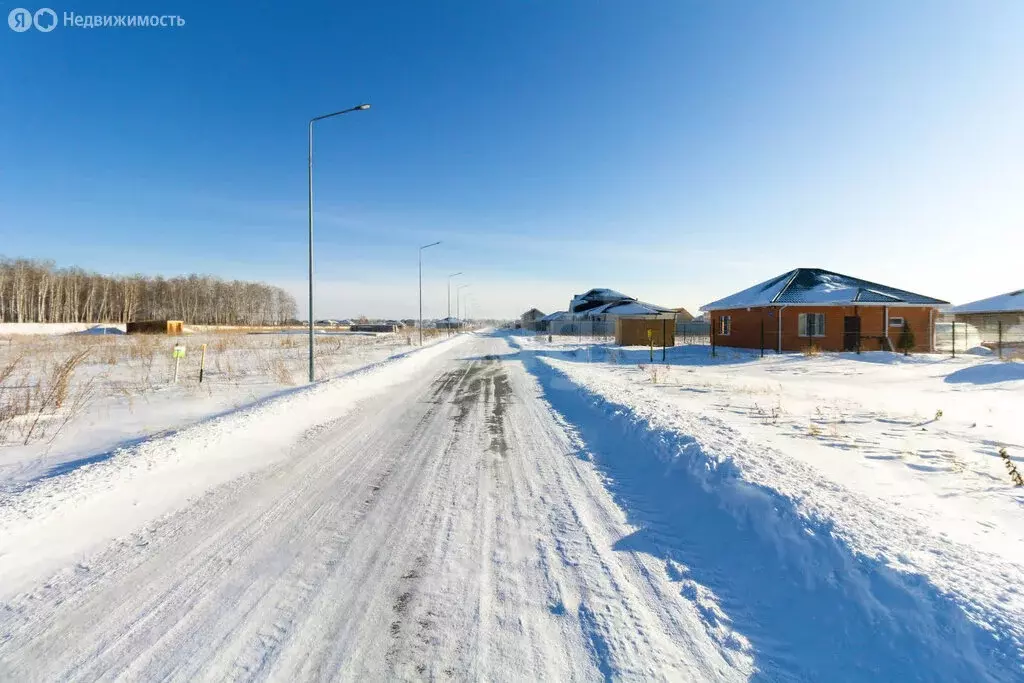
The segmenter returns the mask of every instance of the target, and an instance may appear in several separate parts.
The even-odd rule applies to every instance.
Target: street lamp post
[[[461,327],[461,311],[459,295],[460,296],[461,289],[471,286],[469,283],[457,286],[456,291],[456,298],[457,302],[456,311],[456,318],[460,320],[460,329]]]
[[[450,336],[451,310],[451,302],[450,298],[451,292],[451,279],[456,276],[463,275],[462,271],[448,275],[448,280],[447,306],[448,326],[449,337]]]
[[[422,346],[423,338],[422,298],[422,251],[427,248],[439,245],[441,241],[436,242],[419,247],[419,345]]]
[[[308,125],[308,236],[309,242],[308,246],[309,298],[308,304],[309,326],[308,353],[308,377],[311,384],[314,380],[314,330],[313,289],[313,124],[318,121],[355,111],[366,110],[370,108],[370,104],[362,104],[345,110],[311,118]]]

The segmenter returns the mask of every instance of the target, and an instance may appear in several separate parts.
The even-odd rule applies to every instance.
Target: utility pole
[[[450,324],[451,326],[451,281],[453,277],[458,276],[463,274],[462,272],[459,272],[448,275],[448,279],[447,306],[448,327],[449,337],[451,330]]]
[[[419,345],[422,346],[423,342],[423,325],[422,302],[422,250],[438,245],[442,242],[438,241],[436,242],[419,247]]]
[[[311,384],[314,380],[314,338],[313,271],[313,124],[318,121],[355,111],[369,110],[370,104],[359,104],[361,105],[344,110],[312,118],[308,125],[308,279],[308,313],[309,317],[308,336],[308,379]]]
[[[470,286],[470,284],[459,285],[456,289],[456,301],[457,305],[456,310],[456,317],[460,322],[460,329],[462,325],[461,313],[460,298],[461,289],[465,288]]]

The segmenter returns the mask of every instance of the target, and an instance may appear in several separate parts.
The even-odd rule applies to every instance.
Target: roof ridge
[[[784,285],[769,302],[769,304],[776,303],[780,296],[786,292],[794,280],[804,268],[799,268],[799,267],[790,272],[790,277]]]

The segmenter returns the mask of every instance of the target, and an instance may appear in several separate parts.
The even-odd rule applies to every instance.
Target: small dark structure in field
[[[398,332],[398,326],[394,324],[372,323],[364,323],[362,324],[352,324],[349,329],[354,332],[367,332],[390,333]]]
[[[148,321],[135,321],[126,323],[126,330],[127,334],[152,334],[177,336],[184,334],[184,323],[180,320],[152,320]]]

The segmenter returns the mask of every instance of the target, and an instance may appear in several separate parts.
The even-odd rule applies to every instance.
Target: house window
[[[719,321],[719,329],[718,331],[719,335],[728,336],[731,332],[731,316],[720,316]]]
[[[823,313],[808,313],[806,314],[799,314],[799,336],[804,337],[825,337],[825,318]]]
[[[891,317],[888,324],[892,327],[903,327],[905,323],[904,317]]]

